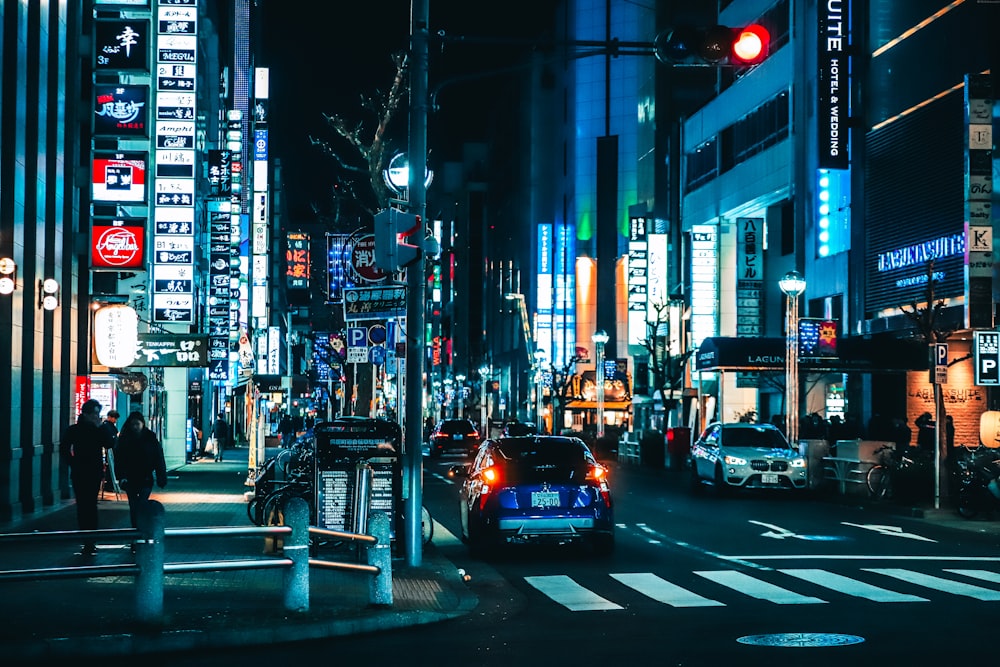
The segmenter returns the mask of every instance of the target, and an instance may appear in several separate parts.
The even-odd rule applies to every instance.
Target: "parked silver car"
[[[693,492],[699,492],[705,484],[713,484],[720,493],[733,487],[775,489],[806,489],[808,484],[807,465],[805,457],[791,447],[779,429],[768,423],[714,423],[709,425],[693,445],[690,452],[691,486]]]

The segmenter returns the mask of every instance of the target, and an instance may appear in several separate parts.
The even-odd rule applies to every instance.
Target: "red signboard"
[[[92,229],[91,248],[91,264],[93,268],[116,269],[116,270],[142,268],[144,264],[144,246],[145,226],[113,219],[95,219]]]
[[[373,234],[359,236],[353,243],[350,254],[351,265],[358,277],[367,282],[377,282],[386,278],[386,273],[375,264],[375,238]]]
[[[146,198],[146,186],[147,154],[143,152],[126,152],[122,153],[96,153],[92,162],[93,200],[103,202],[144,202]]]

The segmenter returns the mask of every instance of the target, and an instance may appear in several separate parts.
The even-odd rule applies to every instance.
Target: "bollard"
[[[375,511],[370,514],[368,526],[370,534],[378,541],[373,545],[369,545],[367,549],[367,564],[380,568],[380,572],[369,579],[369,603],[374,606],[392,606],[393,602],[391,561],[390,526],[389,516],[385,512]]]
[[[164,601],[164,552],[165,512],[162,504],[154,500],[147,500],[137,515],[138,530],[144,535],[136,544],[136,563],[140,569],[135,581],[136,599],[136,617],[140,622],[155,624],[162,622]]]
[[[299,612],[309,611],[309,594],[310,590],[309,569],[309,508],[305,500],[299,497],[292,497],[287,500],[283,512],[285,524],[293,530],[284,540],[283,552],[285,556],[293,562],[284,572],[284,602],[286,611]]]

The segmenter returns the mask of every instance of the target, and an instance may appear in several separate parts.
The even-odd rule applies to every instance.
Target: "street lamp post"
[[[457,384],[458,408],[458,419],[463,419],[464,415],[465,385],[466,376],[458,373],[455,377]]]
[[[539,433],[545,432],[544,403],[544,381],[545,379],[544,366],[546,359],[545,353],[541,351],[537,351],[535,355],[535,363],[534,374],[536,397],[536,407],[537,411],[536,418],[536,423]]]
[[[779,282],[779,287],[786,296],[786,432],[786,436],[790,445],[794,447],[798,446],[799,407],[798,356],[798,296],[804,292],[807,283],[800,273],[794,270],[787,273]]]
[[[597,431],[596,434],[597,438],[602,438],[604,434],[605,372],[604,374],[605,345],[609,339],[608,334],[603,330],[598,330],[593,334],[592,339],[596,347],[596,375],[595,379],[597,408],[596,413],[597,423],[596,427]]]
[[[481,416],[480,427],[484,437],[488,437],[487,410],[487,385],[490,369],[488,365],[479,366],[480,386],[480,402]]]

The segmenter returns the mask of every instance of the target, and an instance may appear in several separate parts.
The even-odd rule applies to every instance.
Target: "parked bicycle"
[[[915,465],[915,461],[904,453],[895,451],[894,446],[886,444],[872,452],[877,458],[878,462],[871,467],[866,476],[866,482],[870,498],[877,500],[887,500],[893,497],[895,490],[895,482],[899,473]]]

